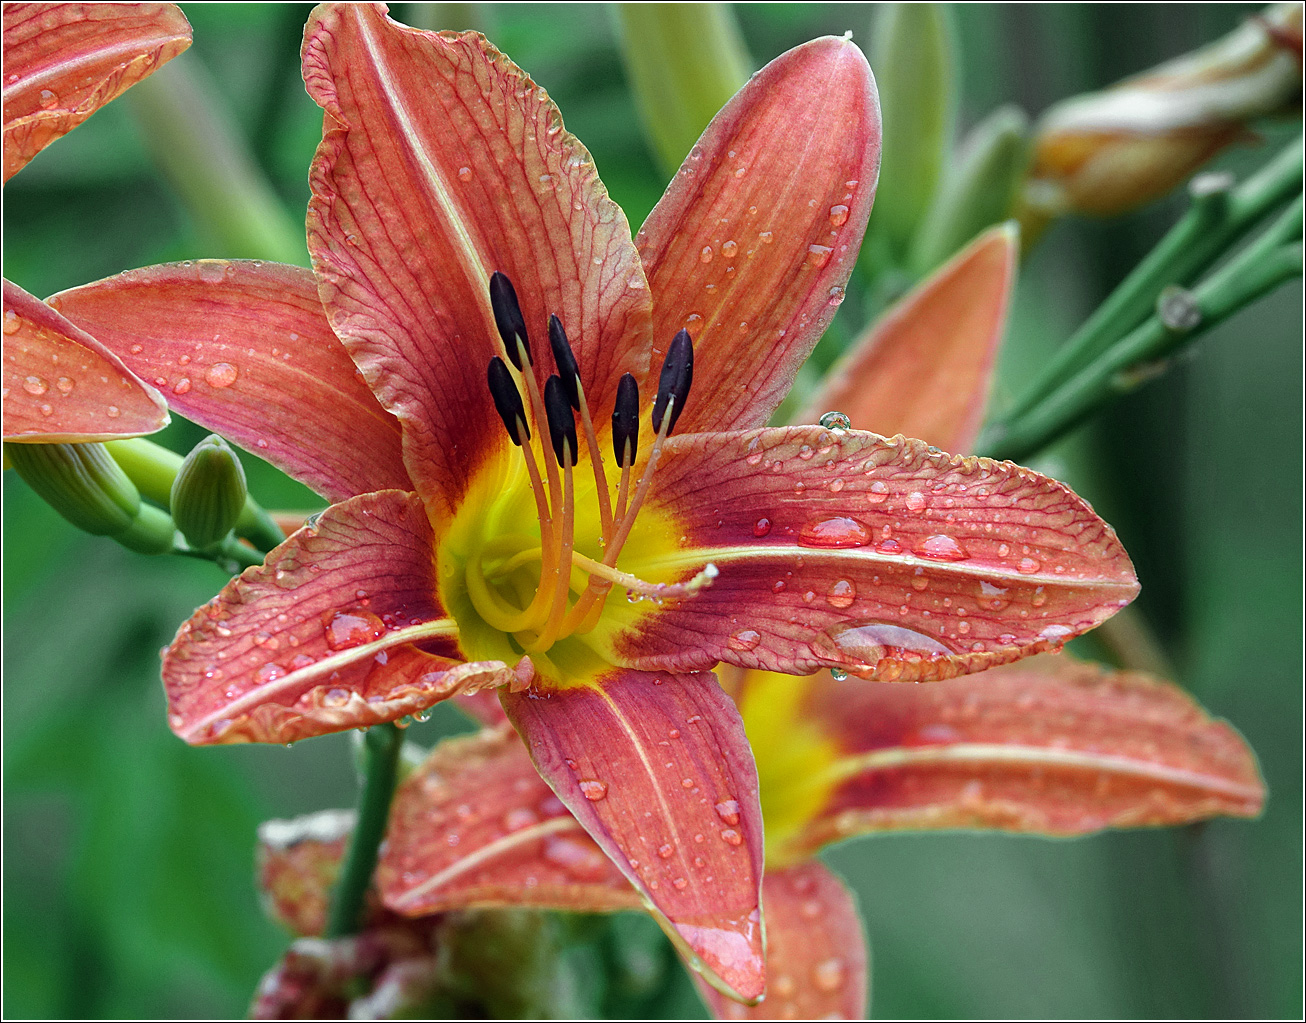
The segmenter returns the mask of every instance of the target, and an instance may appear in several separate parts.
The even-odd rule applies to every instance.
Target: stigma
[[[466,592],[476,613],[492,628],[510,636],[524,654],[539,655],[569,636],[582,636],[596,628],[611,589],[619,585],[631,601],[690,598],[718,574],[710,563],[686,582],[654,584],[621,569],[618,562],[644,505],[661,452],[687,400],[693,377],[693,342],[686,330],[678,332],[668,348],[651,413],[652,442],[636,479],[641,419],[638,381],[628,372],[620,379],[611,416],[612,455],[616,470],[610,479],[571,343],[558,316],[550,316],[547,331],[555,370],[540,393],[527,328],[513,286],[504,274],[496,272],[489,283],[490,300],[503,351],[487,364],[487,385],[506,433],[519,452],[534,502],[539,534],[485,537],[479,551],[466,562]],[[584,461],[592,472],[595,507],[582,509],[585,535],[578,537],[575,473]]]

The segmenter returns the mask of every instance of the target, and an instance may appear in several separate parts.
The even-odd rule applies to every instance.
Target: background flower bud
[[[94,535],[114,536],[128,529],[141,509],[140,496],[135,486],[100,443],[78,444],[6,444],[6,453],[14,468],[27,484],[63,517],[79,529]]]
[[[1026,219],[1035,222],[1066,214],[1117,215],[1165,194],[1221,149],[1244,135],[1247,121],[1282,110],[1301,92],[1302,4],[1284,3],[1272,6],[1217,42],[1097,93],[1086,94],[1055,105],[1044,114],[1038,126],[1033,165],[1025,191]]]
[[[177,527],[191,546],[202,549],[221,541],[236,524],[247,498],[247,486],[243,468],[237,456],[221,437],[211,435],[198,444],[184,459],[172,486],[171,495],[172,515]]]

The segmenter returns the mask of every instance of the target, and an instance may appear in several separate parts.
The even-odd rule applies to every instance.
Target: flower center
[[[607,661],[603,637],[594,635],[601,621],[619,627],[634,622],[640,602],[684,598],[709,584],[717,571],[710,564],[684,582],[655,581],[669,570],[633,573],[630,564],[652,566],[674,537],[666,516],[650,508],[641,515],[662,448],[681,410],[692,379],[692,341],[682,330],[669,347],[650,424],[655,437],[636,477],[640,423],[638,383],[630,373],[620,379],[611,422],[612,449],[619,472],[613,492],[573,351],[559,318],[550,316],[549,337],[557,373],[549,377],[542,394],[537,386],[525,325],[511,283],[498,272],[491,278],[491,303],[508,362],[499,356],[490,361],[486,378],[496,408],[517,453],[500,460],[476,482],[440,552],[442,602],[458,621],[462,646],[470,659],[499,659],[511,664],[528,655],[534,667],[556,681],[592,668],[595,657]],[[625,592],[626,601],[608,599],[615,592]]]

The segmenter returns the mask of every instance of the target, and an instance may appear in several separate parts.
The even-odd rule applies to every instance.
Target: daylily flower
[[[5,3],[3,10],[3,122],[4,178],[6,182],[46,146],[190,45],[191,28],[175,4],[83,4]],[[3,285],[3,404],[5,441],[46,443],[89,441],[151,433],[168,424],[167,405],[159,393],[129,372],[118,357],[55,311],[6,279]]]
[[[1303,6],[1299,1],[1274,4],[1220,40],[1099,92],[1078,96],[1054,105],[1039,120],[1032,168],[1023,195],[1030,216],[1050,218],[1072,213],[1100,216],[1119,214],[1164,195],[1222,149],[1247,135],[1249,121],[1298,106],[1302,85]]]
[[[757,759],[766,841],[767,999],[753,1011],[700,984],[709,1005],[720,1018],[864,1018],[868,956],[855,903],[838,878],[813,858],[820,847],[855,835],[903,829],[978,828],[1068,836],[1121,826],[1174,824],[1221,814],[1257,814],[1265,796],[1253,756],[1232,728],[1209,719],[1178,687],[1136,673],[1108,672],[1064,658],[1045,657],[919,688],[724,668],[722,681],[738,704]],[[639,895],[539,778],[496,704],[479,699],[461,704],[488,727],[481,733],[443,741],[399,789],[378,876],[378,895],[387,910],[421,920],[468,907],[513,906],[596,912],[637,907]],[[1014,230],[993,228],[888,313],[832,375],[824,391],[857,402],[883,379],[883,424],[915,427],[932,439],[973,440],[1002,329],[1018,248]],[[294,822],[269,822],[260,834],[260,882],[273,916],[296,935],[319,935],[353,815],[329,810]],[[384,934],[388,919],[378,906],[373,926]]]
[[[1110,528],[1064,486],[1008,463],[949,456],[920,442],[829,426],[762,428],[839,304],[871,207],[880,141],[874,83],[861,52],[848,39],[822,38],[778,57],[721,110],[633,243],[625,220],[543,91],[477,34],[427,34],[392,23],[373,5],[324,5],[309,19],[303,50],[305,83],[326,114],[308,218],[314,277],[289,267],[218,262],[146,269],[57,296],[66,315],[110,343],[136,371],[171,385],[173,408],[261,454],[336,502],[185,623],[163,661],[171,727],[188,742],[283,741],[401,718],[457,693],[493,686],[543,778],[645,900],[684,955],[721,989],[750,1002],[762,996],[762,832],[754,765],[736,708],[708,671],[719,663],[803,674],[825,667],[873,679],[941,679],[1050,649],[1103,621],[1137,593],[1132,567]],[[542,345],[547,323],[556,375]]]

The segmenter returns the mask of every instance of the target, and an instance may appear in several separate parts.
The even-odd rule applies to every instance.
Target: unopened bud
[[[210,435],[186,456],[172,485],[171,506],[173,519],[189,544],[198,549],[203,549],[219,542],[230,532],[239,518],[247,497],[247,486],[243,468],[237,456],[221,437]]]
[[[1099,92],[1073,98],[1051,108],[1039,122],[1034,160],[1024,199],[1029,219],[1050,218],[1069,213],[1114,216],[1164,195],[1224,147],[1246,135],[1247,121],[1285,109],[1301,92],[1303,15],[1301,3],[1275,4],[1213,44]]]
[[[114,536],[128,530],[141,509],[141,500],[137,489],[101,443],[65,444],[14,444],[5,445],[6,453],[14,468],[29,486],[64,518],[78,528],[93,535]]]

